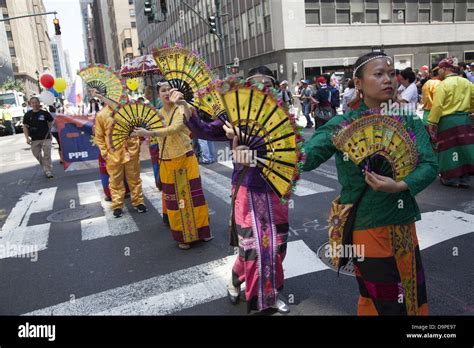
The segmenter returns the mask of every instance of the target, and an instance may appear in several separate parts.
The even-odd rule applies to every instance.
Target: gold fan
[[[219,94],[217,90],[220,82],[214,82],[214,75],[202,57],[197,53],[185,48],[179,44],[172,47],[166,47],[154,50],[153,55],[162,75],[170,84],[174,88],[176,88],[183,93],[187,102],[197,108],[205,112],[214,119],[223,109]]]
[[[164,127],[162,120],[158,114],[157,110],[151,106],[138,101],[137,102],[120,105],[114,111],[114,124],[111,137],[112,137],[111,142],[114,149],[118,149],[129,139],[132,132],[134,131],[135,127],[141,127],[152,131]]]
[[[78,74],[86,83],[88,87],[96,89],[99,94],[118,103],[127,100],[126,85],[123,79],[108,66],[101,64],[91,64],[88,66],[80,70]]]
[[[416,168],[418,158],[418,154],[414,140],[414,135],[412,131],[405,129],[403,120],[400,117],[375,114],[363,116],[356,120],[347,124],[343,124],[341,128],[333,138],[333,142],[337,149],[346,154],[355,164],[363,166],[366,169],[372,170],[382,175],[391,176],[397,181],[401,180]]]
[[[256,164],[262,168],[262,176],[268,184],[281,199],[287,199],[294,188],[296,182],[299,178],[302,158],[301,150],[302,138],[297,129],[294,121],[287,109],[278,103],[278,91],[273,89],[262,90],[231,79],[224,83],[221,90],[223,103],[230,123],[241,130],[238,144],[247,145],[255,155]]]

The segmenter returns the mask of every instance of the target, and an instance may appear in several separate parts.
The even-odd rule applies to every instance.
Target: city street
[[[0,138],[0,315],[88,315],[92,314],[113,315],[246,315],[244,295],[240,304],[233,307],[226,297],[226,286],[235,257],[233,248],[229,246],[227,228],[230,213],[231,163],[226,161],[200,166],[203,185],[210,211],[211,229],[214,239],[206,243],[196,244],[189,250],[180,250],[161,218],[161,194],[155,187],[151,164],[146,151],[142,151],[141,175],[148,213],[140,214],[134,212],[128,199],[124,217],[115,220],[109,207],[110,203],[104,201],[97,167],[65,171],[59,163],[57,148],[53,148],[54,179],[47,179],[31,153],[22,134]],[[290,204],[290,234],[287,256],[284,263],[286,281],[283,295],[290,305],[291,315],[356,315],[358,288],[354,275],[339,274],[325,264],[318,255],[318,250],[327,240],[326,220],[331,202],[340,190],[333,158],[316,171],[304,173]],[[425,270],[430,313],[434,315],[474,315],[472,246],[474,242],[474,190],[443,187],[437,179],[430,187],[416,197],[423,216],[417,227]],[[83,213],[82,219],[66,222],[49,222],[52,213],[71,208]],[[217,155],[224,152],[224,144],[216,144]],[[37,255],[28,254],[32,246],[39,249]],[[314,131],[305,129],[305,137],[309,138]],[[68,219],[67,211],[59,216]],[[262,314],[280,315],[270,311]]]

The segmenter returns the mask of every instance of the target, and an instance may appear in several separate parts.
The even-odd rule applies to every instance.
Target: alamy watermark
[[[9,241],[4,244],[0,244],[0,259],[7,258],[14,258],[12,257],[21,258],[30,258],[30,262],[36,262],[38,259],[38,253],[39,249],[37,245],[12,244]]]

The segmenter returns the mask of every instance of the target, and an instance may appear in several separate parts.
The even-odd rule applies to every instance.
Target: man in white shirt
[[[417,104],[419,99],[417,86],[416,85],[416,76],[414,72],[411,68],[406,68],[400,72],[400,80],[401,84],[404,88],[399,94],[399,102],[404,103],[409,107],[409,111],[416,114]]]

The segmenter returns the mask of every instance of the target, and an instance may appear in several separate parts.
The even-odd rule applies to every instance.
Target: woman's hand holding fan
[[[403,181],[396,182],[395,180],[390,177],[380,175],[373,172],[365,171],[365,180],[368,185],[375,191],[390,193],[395,193],[405,191],[408,189],[408,185]]]

